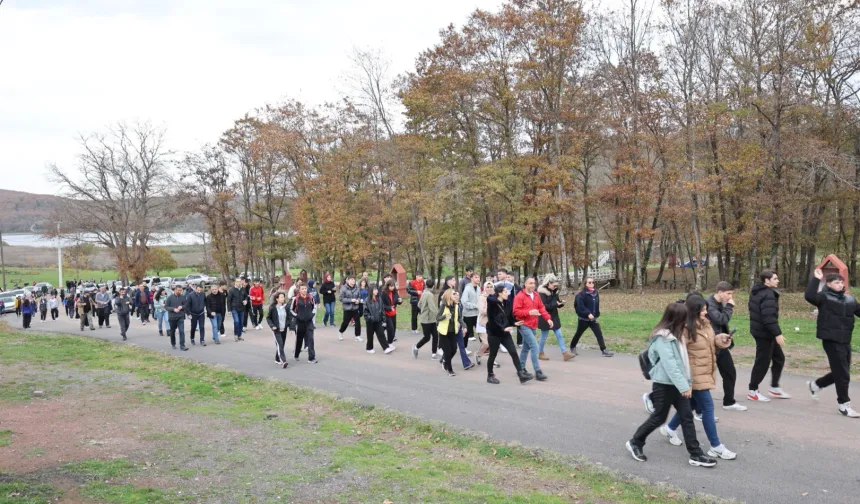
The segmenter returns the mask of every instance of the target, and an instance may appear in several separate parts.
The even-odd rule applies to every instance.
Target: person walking
[[[40,319],[43,324],[46,321],[48,309],[48,303],[45,295],[43,294],[39,299],[38,306],[40,315]]]
[[[462,295],[464,290],[472,281],[472,277],[475,269],[471,266],[467,266],[465,270],[463,278],[460,279],[457,286],[458,287],[458,291],[462,301]]]
[[[422,274],[418,272],[414,275],[414,279],[407,284],[407,292],[410,296],[411,316],[411,327],[413,334],[418,334],[418,318],[420,311],[418,305],[426,284]]]
[[[223,280],[219,282],[218,293],[221,298],[222,304],[221,302],[222,309],[221,318],[219,326],[219,331],[220,336],[225,336],[225,330],[224,323],[225,325],[226,316],[229,310],[228,301],[228,289],[226,281]]]
[[[507,302],[510,294],[503,281],[492,286],[494,292],[487,297],[487,323],[486,327],[489,347],[489,356],[487,362],[488,384],[500,384],[495,374],[495,361],[500,347],[506,347],[511,358],[521,384],[531,381],[535,376],[524,370],[516,353],[516,349],[512,335],[523,322],[516,321],[513,315],[511,304]]]
[[[157,323],[159,335],[164,336],[163,329],[169,328],[168,315],[164,307],[164,305],[167,296],[164,288],[158,288],[153,298],[153,310]]]
[[[326,273],[323,278],[323,282],[321,285],[319,290],[322,295],[325,312],[324,317],[324,328],[328,325],[335,326],[335,304],[336,298],[335,289],[335,285],[330,274]]]
[[[384,324],[386,331],[388,344],[391,345],[397,340],[396,336],[397,320],[397,307],[402,301],[399,295],[395,281],[390,278],[383,286],[382,296],[381,294],[385,318]]]
[[[479,342],[479,348],[476,354],[476,362],[480,365],[481,357],[489,354],[489,343],[487,334],[488,314],[488,297],[494,294],[494,286],[493,282],[488,280],[484,283],[482,291],[478,298],[478,318],[475,330],[477,338]],[[495,364],[498,369],[499,364]]]
[[[673,406],[678,413],[689,457],[689,465],[704,467],[712,467],[718,464],[716,460],[705,455],[698,442],[690,402],[692,395],[692,380],[688,354],[686,347],[681,340],[687,321],[688,311],[685,304],[677,302],[667,306],[660,321],[654,329],[649,339],[647,354],[651,364],[649,373],[653,383],[651,396],[654,404],[654,410],[649,417],[636,431],[631,439],[626,442],[626,447],[635,461],[646,462],[647,458],[643,450],[647,437],[664,424]]]
[[[523,343],[520,358],[522,368],[527,369],[527,360],[530,354],[535,373],[535,378],[539,381],[546,381],[547,377],[540,368],[538,356],[538,344],[535,334],[538,324],[538,317],[543,317],[551,329],[553,327],[553,323],[542,302],[540,297],[535,291],[536,282],[534,277],[528,277],[525,282],[524,287],[515,298],[513,306],[513,314],[516,320],[523,323],[517,327],[522,337]]]
[[[137,292],[138,301],[137,304],[140,314],[140,318],[142,325],[146,325],[149,321],[149,317],[151,304],[151,294],[149,288],[145,282],[142,282]]]
[[[56,295],[52,295],[48,302],[48,306],[51,314],[52,321],[55,321],[59,316],[59,302],[60,298]]]
[[[127,341],[127,332],[130,325],[130,317],[132,302],[128,295],[125,287],[121,287],[119,291],[118,297],[113,300],[116,314],[120,329],[120,333],[123,341]],[[163,302],[162,304],[162,312],[163,310]]]
[[[319,291],[315,288],[316,284],[316,280],[308,280],[308,294],[313,298],[314,302],[317,307],[321,306]],[[318,322],[315,315],[314,325]],[[366,286],[366,280],[365,283]]]
[[[15,301],[15,305],[14,305],[16,316],[20,318],[22,314],[22,309],[23,301],[21,297],[22,296],[16,296]]]
[[[245,309],[247,305],[248,301],[242,288],[242,280],[236,279],[232,288],[227,292],[227,307],[230,311],[233,319],[234,341],[244,341],[242,336],[243,332]]]
[[[21,313],[23,317],[22,325],[24,329],[29,329],[31,326],[32,314],[33,316],[35,310],[35,306],[31,302],[29,298],[25,298],[22,302],[21,307]]]
[[[172,294],[167,297],[164,306],[168,314],[169,334],[172,348],[176,350],[176,333],[178,329],[180,348],[181,352],[189,350],[185,345],[185,333],[184,322],[188,312],[187,306],[188,302],[183,292],[182,287],[176,286]]]
[[[443,349],[443,367],[451,378],[457,375],[453,372],[452,359],[457,351],[457,335],[463,323],[462,318],[462,313],[459,302],[459,293],[453,289],[448,289],[444,293],[437,317],[437,329],[440,336],[440,343]]]
[[[275,357],[275,363],[282,368],[287,368],[288,365],[285,353],[285,347],[290,326],[289,315],[289,310],[286,303],[286,295],[282,292],[278,292],[273,296],[272,303],[268,311],[267,322],[270,329],[273,333],[276,348]]]
[[[308,294],[306,285],[301,285],[298,295],[290,301],[290,315],[291,327],[296,339],[294,357],[298,362],[303,344],[308,349],[308,362],[314,364],[318,363],[315,352],[314,339],[314,328],[313,321],[316,309],[313,300]]]
[[[210,292],[205,298],[205,309],[206,315],[210,321],[212,329],[212,338],[216,345],[220,345],[220,328],[223,321],[223,316],[225,308],[225,299],[217,285],[211,285]]]
[[[716,287],[716,293],[707,298],[708,315],[714,334],[731,334],[729,326],[735,305],[733,297],[734,289],[729,282],[719,282]],[[735,386],[737,378],[736,368],[732,357],[731,350],[734,346],[733,340],[728,348],[718,349],[716,355],[717,366],[723,382],[723,402],[722,409],[733,411],[746,411],[747,407],[738,403],[735,399]]]
[[[785,361],[785,357],[782,347],[786,342],[779,324],[779,299],[780,293],[776,290],[779,284],[779,276],[771,270],[763,270],[760,275],[761,283],[755,285],[751,291],[749,300],[750,332],[756,342],[756,352],[748,389],[748,400],[763,402],[770,402],[769,398],[758,391],[759,385],[766,375],[769,367],[771,368],[771,386],[768,393],[771,397],[783,399],[790,399],[791,395],[781,389],[779,384]]]
[[[339,330],[338,339],[342,342],[344,333],[349,326],[351,321],[355,322],[354,331],[355,342],[362,342],[361,334],[360,309],[360,290],[356,284],[356,280],[354,276],[349,276],[341,287],[339,295],[343,308],[344,313],[342,323]]]
[[[364,304],[370,292],[368,288],[368,281],[364,278],[360,278],[357,283],[359,290],[359,306],[358,313],[360,318],[364,312]]]
[[[375,353],[373,340],[375,335],[378,340],[385,354],[389,354],[395,350],[395,346],[388,343],[384,330],[383,325],[386,319],[382,297],[378,286],[373,286],[364,304],[364,316],[367,327],[367,338],[366,351],[371,354]],[[413,354],[416,353],[413,346]]]
[[[254,281],[254,286],[250,288],[249,295],[251,306],[251,323],[257,330],[261,330],[264,317],[264,312],[263,308],[264,300],[264,291],[261,278],[256,278]]]
[[[701,412],[702,422],[711,447],[707,453],[709,457],[731,460],[736,459],[736,454],[723,445],[718,437],[713,399],[710,391],[716,387],[717,358],[716,353],[718,349],[728,348],[732,338],[728,333],[715,334],[708,316],[708,303],[702,296],[694,295],[686,299],[687,323],[684,333],[684,342],[686,346],[691,373],[692,393],[690,400],[691,409]],[[680,417],[677,411],[666,427],[661,428],[661,433],[667,437],[672,445],[679,446],[683,443],[676,432],[680,424]]]
[[[190,341],[192,345],[196,345],[195,340],[195,330],[199,328],[200,336],[200,345],[206,347],[205,338],[206,302],[206,297],[204,292],[202,283],[198,283],[192,292],[186,295],[187,303],[187,309],[190,316]]]
[[[552,274],[549,274],[544,277],[538,290],[542,302],[552,321],[552,327],[542,318],[538,320],[538,327],[541,331],[541,336],[539,344],[539,360],[549,360],[544,351],[549,332],[553,331],[556,337],[564,361],[569,361],[577,355],[567,350],[561,331],[561,324],[558,310],[565,305],[561,300],[559,294],[559,282],[556,276]]]
[[[432,290],[435,284],[433,278],[428,278],[424,283],[424,288],[419,299],[418,304],[419,317],[418,320],[421,325],[423,336],[421,340],[412,347],[413,358],[417,359],[419,351],[426,343],[431,342],[431,359],[435,360],[439,358],[438,349],[439,351],[439,337],[437,327],[437,318],[439,305],[436,301]]]
[[[95,310],[94,305],[87,294],[81,294],[80,298],[77,301],[76,306],[78,314],[80,317],[80,329],[82,332],[87,324],[92,332],[95,330],[95,326],[93,318],[93,313]]]
[[[101,286],[95,297],[97,318],[98,318],[98,327],[101,328],[105,325],[109,330],[110,326],[109,310],[108,306],[111,301],[111,296],[107,291],[106,286]]]
[[[839,413],[849,418],[860,418],[860,414],[851,407],[849,393],[851,361],[851,341],[856,317],[860,317],[860,306],[854,297],[845,293],[845,280],[841,275],[832,273],[825,276],[821,269],[816,269],[805,292],[805,300],[818,308],[816,335],[821,341],[830,366],[830,372],[816,380],[806,382],[812,400],[818,400],[818,391],[835,384]],[[824,286],[818,291],[823,280]]]
[[[479,311],[478,308],[478,299],[480,295],[480,274],[473,273],[468,284],[463,289],[461,293],[461,302],[463,310],[463,317],[466,329],[464,337],[466,341],[475,341],[475,327],[477,323]]]
[[[578,355],[577,346],[581,337],[584,333],[586,329],[591,329],[597,340],[601,353],[605,357],[610,357],[614,356],[614,352],[608,350],[605,343],[601,327],[598,321],[600,314],[600,307],[599,292],[596,290],[593,278],[587,278],[583,290],[577,294],[574,301],[574,305],[578,320],[577,330],[570,344],[570,351],[574,356]]]

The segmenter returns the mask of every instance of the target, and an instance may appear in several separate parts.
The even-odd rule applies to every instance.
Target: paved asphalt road
[[[500,354],[501,369],[496,372],[502,385],[487,385],[484,365],[448,378],[437,361],[430,360],[428,345],[414,361],[409,350],[418,337],[407,332],[399,332],[398,348],[392,355],[368,354],[350,336],[340,343],[333,327],[316,330],[317,364],[291,361],[288,369],[277,368],[273,361],[274,341],[270,331],[249,331],[244,342],[233,343],[230,327],[222,345],[194,346],[187,352],[171,351],[167,337],[160,337],[153,323],[144,327],[134,319],[127,343],[206,363],[221,364],[252,376],[276,378],[356,398],[365,403],[382,405],[428,419],[440,421],[487,434],[496,440],[511,441],[573,455],[582,455],[609,468],[687,489],[750,503],[860,503],[860,420],[846,419],[837,413],[834,388],[822,392],[820,402],[813,402],[805,392],[805,377],[785,375],[781,386],[795,397],[758,405],[745,399],[749,369],[739,369],[738,398],[751,409],[746,412],[728,412],[718,408],[720,440],[739,454],[736,461],[720,461],[715,469],[689,467],[684,447],[673,447],[655,431],[645,449],[650,461],[641,464],[632,460],[623,445],[646,416],[641,401],[642,392],[651,387],[640,375],[635,356],[623,355],[604,359],[595,351],[583,351],[574,361],[563,363],[555,346],[548,353],[552,360],[541,365],[550,380],[519,385],[508,354]],[[91,336],[121,343],[116,322],[112,328],[80,333],[76,322],[62,316],[57,322],[33,322],[33,329]],[[702,427],[698,423],[699,441],[708,445]],[[722,397],[721,384],[714,401]],[[14,315],[5,319],[16,326]]]

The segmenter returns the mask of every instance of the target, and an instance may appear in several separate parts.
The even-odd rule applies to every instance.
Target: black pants
[[[149,320],[149,306],[150,305],[146,304],[144,305],[140,305],[138,309],[140,314],[140,318],[142,322],[148,322]]]
[[[733,359],[729,349],[722,349],[717,351],[716,358],[716,364],[722,378],[724,394],[723,397],[723,406],[730,406],[736,403],[735,396],[735,389],[737,374]]]
[[[296,339],[294,357],[298,360],[303,344],[307,347],[308,353],[308,360],[315,360],[314,335],[314,326],[309,323],[302,324],[301,322],[296,325]]]
[[[758,390],[759,385],[764,379],[770,366],[772,375],[771,386],[778,389],[782,371],[785,363],[785,356],[781,346],[777,343],[775,339],[769,339],[755,338],[756,346],[756,354],[749,385],[749,390]]]
[[[57,320],[55,319],[59,318],[59,312],[58,308],[53,308],[49,311],[51,311],[51,314],[52,320]]]
[[[418,320],[419,310],[417,304],[411,304],[411,329],[416,332],[418,328]]]
[[[431,346],[433,354],[437,353],[438,347],[438,342],[439,338],[437,326],[435,323],[429,324],[422,323],[421,325],[423,333],[423,338],[415,346],[420,349],[424,345],[432,340]]]
[[[457,352],[457,334],[452,332],[448,334],[440,337],[440,344],[443,350],[443,365],[446,371],[453,373],[452,360]],[[452,323],[448,325],[453,328],[454,324]]]
[[[130,315],[127,313],[123,314],[119,313],[118,312],[117,317],[120,329],[121,335],[125,339],[127,336],[127,331],[130,325]]]
[[[355,320],[354,331],[354,335],[357,337],[361,335],[361,318],[358,310],[344,310],[344,315],[342,323],[339,330],[340,333],[344,333],[349,326],[351,320]],[[370,338],[370,335],[367,337]]]
[[[205,312],[200,314],[191,314],[190,331],[190,338],[192,342],[194,342],[196,329],[199,327],[200,335],[200,342],[203,343],[205,339],[205,327],[207,320]]]
[[[103,308],[97,308],[97,312],[98,324],[99,328],[103,327],[103,325],[110,326],[109,313],[106,309],[102,307]]]
[[[606,349],[606,347],[600,325],[597,321],[583,320],[579,319],[576,332],[570,344],[570,348],[573,349],[577,346],[579,341],[585,330],[590,328],[596,337],[599,347],[602,351]]]
[[[247,329],[250,316],[251,309],[250,305],[245,305],[244,311],[243,328],[243,329]]]
[[[276,329],[272,331],[275,341],[276,350],[275,357],[275,361],[281,363],[286,362],[285,349],[284,351],[287,338],[287,330],[281,331]]]
[[[474,332],[478,317],[476,316],[472,316],[468,317],[464,317],[463,319],[466,326],[466,333],[464,339],[464,344],[468,344],[469,339],[475,337],[475,332]]]
[[[259,305],[252,305],[251,311],[252,325],[255,327],[263,322],[264,318],[264,312],[262,303]]]
[[[222,337],[225,333],[224,325],[224,321],[226,317],[226,311],[221,313],[223,314],[222,315],[219,327],[219,332]]]
[[[40,313],[41,321],[45,321],[47,317],[47,310],[40,310]]]
[[[174,320],[170,319],[168,320],[169,326],[169,333],[171,345],[175,347],[176,345],[176,332],[178,328],[179,333],[179,337],[180,347],[185,347],[185,338],[184,321],[184,317],[179,319]]]
[[[815,382],[818,387],[823,388],[836,384],[837,400],[840,405],[851,401],[848,394],[850,379],[851,351],[851,347],[850,343],[841,343],[824,340],[822,342],[824,350],[828,358],[831,372],[816,380]]]
[[[373,350],[374,346],[374,336],[377,338],[384,351],[389,347],[384,330],[382,326],[382,321],[377,322],[367,322],[367,333],[366,350]]]
[[[30,328],[30,326],[32,315],[30,314],[23,314],[23,328]]]
[[[641,448],[644,447],[647,436],[666,422],[671,408],[674,407],[680,416],[683,435],[686,447],[691,456],[702,455],[703,453],[698,442],[689,399],[683,397],[675,386],[657,383],[653,383],[651,397],[654,407],[654,411],[644,423],[639,427],[630,441],[631,445]]]
[[[507,349],[518,374],[522,369],[521,364],[511,334],[505,331],[502,336],[493,335],[489,333],[487,334],[489,346],[489,356],[487,362],[487,369],[488,375],[494,375],[494,363],[500,346],[504,346]]]
[[[396,328],[397,324],[396,319],[396,315],[392,316],[385,315],[385,322],[386,326],[385,328],[387,336],[387,341],[389,345],[393,343],[396,336]]]

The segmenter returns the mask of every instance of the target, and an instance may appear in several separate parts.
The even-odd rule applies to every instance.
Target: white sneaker
[[[769,398],[761,394],[756,390],[755,391],[751,390],[748,392],[747,399],[749,400],[763,402],[770,402]]]
[[[694,412],[694,419],[700,422],[702,422],[702,415]],[[715,423],[718,423],[720,418],[715,416],[714,419]]]
[[[338,335],[338,339],[339,341],[343,341],[344,337],[343,339],[343,333],[339,333]]]
[[[653,414],[654,412],[654,408],[653,403],[650,397],[650,394],[651,393],[647,392],[643,394],[642,399],[645,406],[646,410],[649,414]]]
[[[256,328],[257,331],[262,330],[262,329],[261,325],[257,325]]]
[[[707,453],[710,457],[723,459],[726,460],[733,460],[737,458],[737,454],[731,451],[722,444],[716,447],[711,447]]]
[[[507,349],[503,346],[500,346],[500,350],[504,353],[506,354],[509,353]]]
[[[860,414],[852,409],[850,402],[842,404],[839,405],[839,412],[844,416],[851,418],[860,418]]]
[[[438,348],[436,354],[440,357],[442,357],[444,354],[443,350],[440,348]]]
[[[363,340],[360,336],[356,336],[354,340],[356,341],[354,342],[363,342]]]
[[[789,399],[793,397],[788,393],[784,391],[780,388],[771,388],[768,393],[771,396],[776,398],[785,399]]]
[[[675,431],[669,429],[667,425],[664,425],[660,427],[659,431],[663,436],[667,437],[669,442],[674,446],[680,446],[683,444],[683,440],[679,437]]]
[[[473,342],[471,341],[476,341],[476,338],[474,337],[470,337],[468,341]]]
[[[815,400],[819,400],[818,391],[820,391],[820,386],[819,388],[815,382],[816,381],[807,381],[807,387],[811,397],[811,399]]]
[[[396,347],[393,344],[386,349],[384,351],[385,354],[389,354],[393,352],[394,351]]]
[[[367,350],[365,351],[369,354],[376,354],[375,349],[370,349],[372,350]]]
[[[412,334],[416,334],[416,335],[420,333],[418,332],[420,331],[414,330],[413,329]]]
[[[734,411],[747,411],[748,407],[738,404],[740,403],[735,403],[735,404],[728,406],[723,406],[721,407],[725,410]]]
[[[467,349],[466,350],[466,355],[471,355],[474,353],[471,350]]]

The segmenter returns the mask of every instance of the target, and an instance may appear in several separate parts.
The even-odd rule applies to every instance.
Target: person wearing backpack
[[[643,451],[647,436],[664,424],[672,407],[678,412],[689,456],[689,465],[701,467],[713,467],[718,462],[704,454],[697,440],[690,401],[692,394],[692,379],[687,348],[678,337],[682,335],[687,321],[687,307],[682,303],[672,303],[667,306],[661,319],[652,332],[646,356],[649,366],[648,373],[653,381],[651,397],[655,408],[649,417],[637,430],[631,439],[626,442],[626,448],[634,459],[641,462],[648,461]]]

